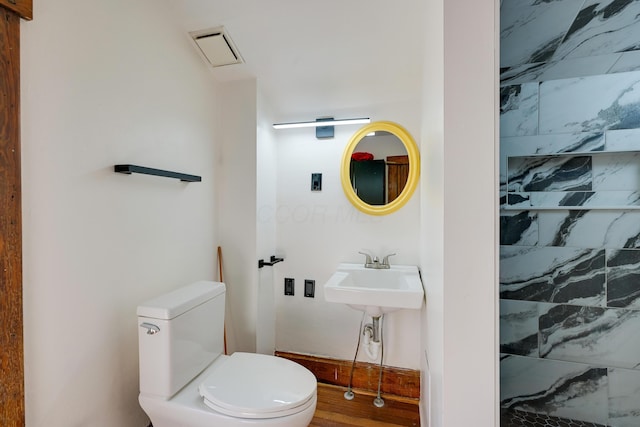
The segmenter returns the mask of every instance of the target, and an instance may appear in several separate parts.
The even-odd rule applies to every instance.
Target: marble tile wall
[[[609,385],[607,368],[575,363],[511,355],[502,355],[501,360],[501,407],[545,414],[554,416],[604,424],[608,423],[609,414],[608,405]]]
[[[501,403],[504,408],[538,413],[617,427],[640,426],[640,209],[640,159],[640,70],[619,73],[504,86],[501,91],[500,189],[501,193],[500,278]],[[562,55],[569,58],[581,51],[554,45],[551,37],[543,42],[552,52],[544,55]],[[596,34],[594,23],[585,16],[584,26],[573,30],[574,37]],[[568,2],[555,12],[568,14],[576,7],[574,2]],[[602,5],[588,1],[578,6],[581,11],[590,3],[596,12]],[[561,7],[551,0],[547,7]],[[640,0],[626,3],[640,4]]]
[[[640,69],[640,43],[636,35],[640,33],[640,0],[504,0],[501,4],[501,81],[506,85],[535,81],[542,81],[574,77],[631,71]]]

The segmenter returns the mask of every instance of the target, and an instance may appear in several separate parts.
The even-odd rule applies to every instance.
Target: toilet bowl
[[[140,380],[139,402],[155,427],[206,427],[223,426],[228,427],[257,425],[264,426],[303,427],[310,423],[315,411],[317,399],[317,382],[313,374],[302,366],[286,359],[268,355],[237,352],[229,356],[223,355],[224,284],[217,282],[198,282],[145,302],[138,307]]]

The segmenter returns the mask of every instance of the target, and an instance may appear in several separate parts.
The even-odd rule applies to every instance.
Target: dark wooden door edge
[[[8,6],[4,0],[0,0],[0,208],[0,419],[3,425],[15,427],[25,426],[24,379],[22,264],[21,171],[20,134],[20,16],[31,18],[31,1],[9,2]]]
[[[13,12],[18,13],[19,17],[27,20],[33,20],[33,0],[0,0],[0,7],[2,7]]]

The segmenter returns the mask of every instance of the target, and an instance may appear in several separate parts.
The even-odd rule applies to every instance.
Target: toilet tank
[[[224,282],[200,281],[159,296],[143,303],[137,307],[138,322],[140,393],[168,399],[187,384],[224,351],[224,333],[225,287]]]

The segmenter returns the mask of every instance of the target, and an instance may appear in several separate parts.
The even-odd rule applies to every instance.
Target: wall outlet
[[[315,293],[315,280],[310,280],[306,279],[304,285],[304,296],[313,298]]]
[[[285,278],[284,281],[284,295],[289,295],[293,296],[294,295],[295,281],[293,278]]]

